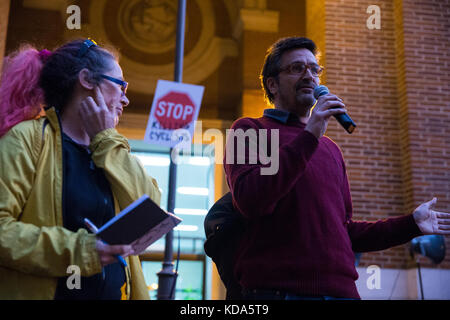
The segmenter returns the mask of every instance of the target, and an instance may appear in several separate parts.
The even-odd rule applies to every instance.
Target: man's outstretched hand
[[[442,235],[450,235],[450,213],[439,212],[432,210],[437,201],[437,198],[433,198],[433,199],[429,201],[422,204],[413,211],[413,216],[417,225],[421,231],[425,235],[433,234]]]

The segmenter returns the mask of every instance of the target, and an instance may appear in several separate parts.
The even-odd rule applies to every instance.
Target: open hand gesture
[[[431,234],[442,235],[450,235],[450,213],[439,212],[431,209],[437,203],[437,198],[433,198],[433,199],[429,201],[422,204],[413,211],[413,216],[417,225],[423,234],[427,235]]]

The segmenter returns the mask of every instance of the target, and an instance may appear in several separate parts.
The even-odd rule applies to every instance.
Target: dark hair
[[[40,74],[39,85],[44,93],[44,101],[47,107],[55,107],[59,112],[67,104],[71,97],[80,71],[85,68],[92,72],[92,80],[97,83],[100,81],[100,74],[112,68],[111,60],[118,60],[116,52],[112,49],[108,50],[99,46],[91,46],[81,57],[79,56],[80,48],[85,45],[83,40],[73,40],[56,49],[47,59]]]
[[[281,65],[281,58],[284,52],[296,49],[307,49],[313,53],[316,57],[318,55],[317,48],[314,42],[308,38],[300,37],[288,37],[280,39],[275,43],[267,50],[265,58],[263,67],[261,71],[260,78],[262,87],[264,91],[265,97],[268,102],[273,103],[274,97],[267,86],[266,82],[269,77],[277,77],[280,71]]]

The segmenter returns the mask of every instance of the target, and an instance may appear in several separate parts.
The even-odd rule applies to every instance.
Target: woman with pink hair
[[[148,292],[137,253],[129,245],[107,245],[88,232],[83,222],[86,217],[99,227],[135,200],[146,194],[159,204],[160,194],[156,181],[148,175],[137,159],[131,155],[128,141],[115,130],[118,120],[129,101],[126,96],[127,83],[123,79],[123,74],[114,51],[100,47],[92,39],[71,41],[51,52],[47,50],[39,51],[29,45],[6,57],[0,87],[0,299],[149,299]],[[73,283],[72,270],[79,270],[81,280]],[[127,261],[119,263],[118,254]]]
[[[38,85],[40,73],[44,63],[51,54],[48,50],[39,51],[30,46],[24,46],[24,47],[7,57],[5,59],[0,85],[0,137],[4,135],[10,128],[22,121],[32,119],[37,117],[43,113],[43,91]]]

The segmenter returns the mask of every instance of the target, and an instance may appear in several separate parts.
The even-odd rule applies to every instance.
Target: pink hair
[[[0,138],[8,132],[10,128],[23,121],[36,118],[40,113],[43,107],[44,96],[43,91],[39,86],[39,81],[44,59],[38,50],[30,46],[25,46],[5,58],[0,84]]]

